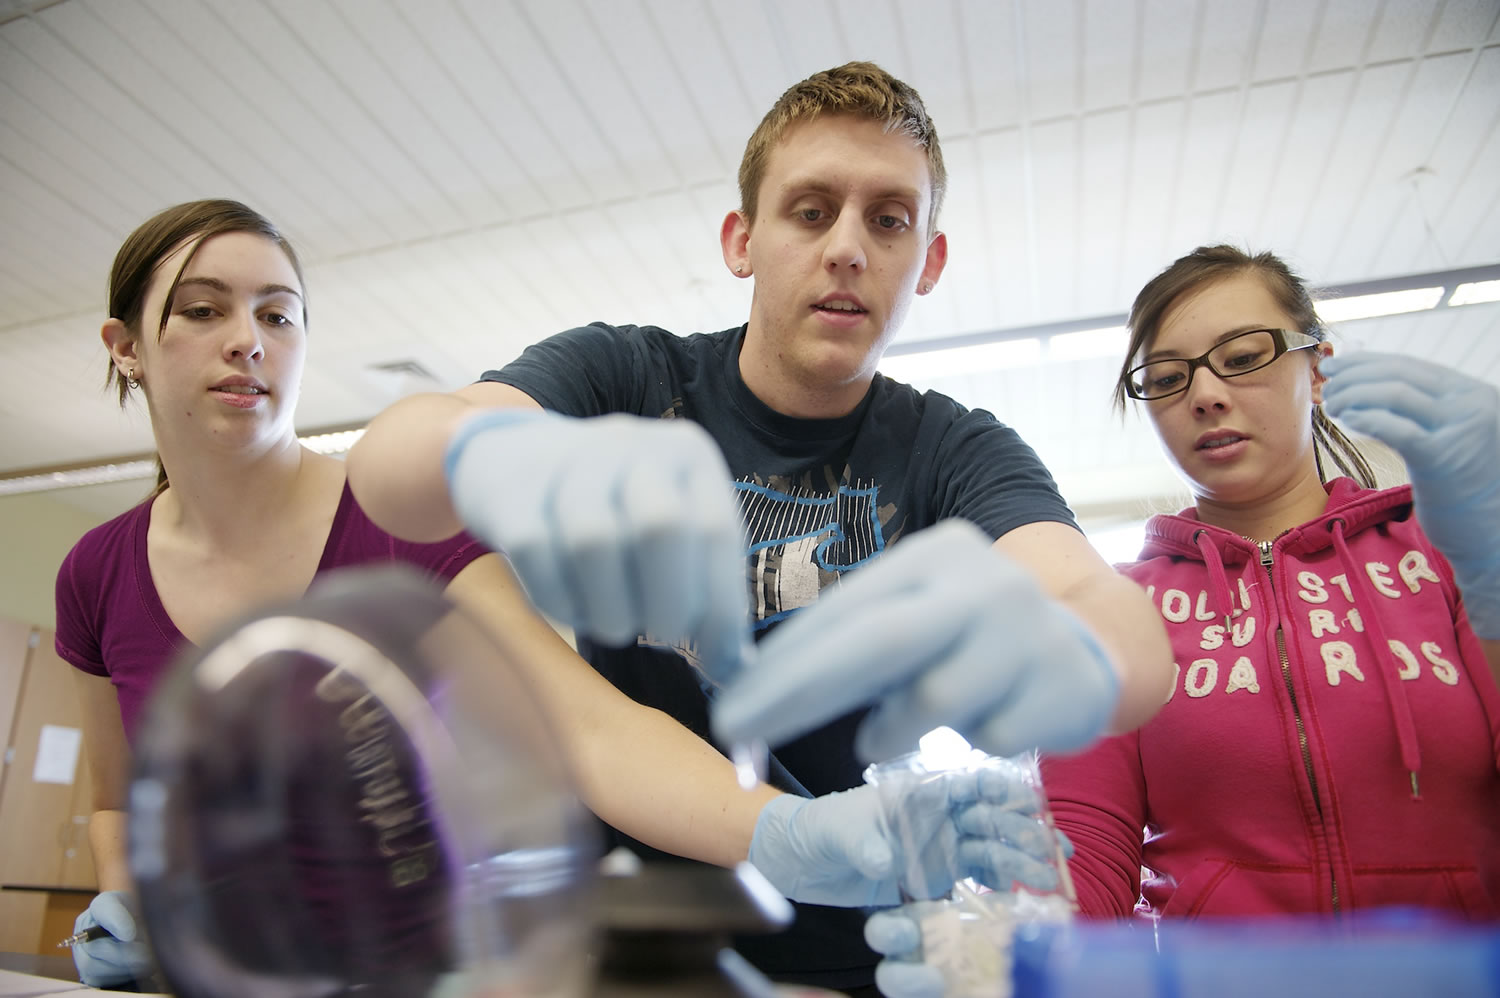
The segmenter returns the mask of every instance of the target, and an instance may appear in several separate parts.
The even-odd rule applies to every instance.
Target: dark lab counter
[[[71,982],[78,982],[78,977],[72,957],[64,954],[56,956],[21,953],[0,952],[0,969]],[[149,993],[158,989],[154,982],[148,981],[114,985],[110,990]]]
[[[72,958],[66,955],[56,956],[45,956],[34,954],[0,952],[0,969],[61,980],[77,982],[78,978]]]

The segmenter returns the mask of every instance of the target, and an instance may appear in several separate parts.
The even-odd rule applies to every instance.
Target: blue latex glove
[[[738,668],[750,650],[744,543],[729,473],[717,444],[694,422],[616,415],[580,420],[535,410],[481,411],[460,427],[450,443],[445,461],[453,504],[466,528],[487,544],[505,553],[536,607],[583,635],[612,646],[628,644],[644,633],[669,643],[691,638],[701,667],[718,683]]]
[[[1014,921],[1007,915],[997,924],[986,925],[987,918],[979,912],[1001,895],[990,894],[959,901],[916,902],[873,914],[865,923],[866,944],[885,957],[876,967],[876,985],[886,998],[944,998],[948,991],[943,971],[932,960],[943,960],[943,943],[935,943],[923,932],[929,918],[947,919],[945,928],[937,929],[949,938],[948,959],[956,957],[967,965],[948,969],[964,983],[955,983],[960,993],[998,993],[1011,994],[1016,980],[1009,975],[1013,959],[1022,955],[1034,933],[1014,933]],[[980,940],[988,938],[991,948],[988,961],[970,952],[967,959],[962,955],[975,942],[958,943],[953,919],[961,917],[975,920]]]
[[[937,774],[903,791],[894,805],[883,802],[878,788],[868,785],[811,799],[783,794],[767,803],[759,815],[748,859],[786,898],[809,903],[849,907],[895,905],[907,897],[944,897],[959,879],[972,878],[988,886],[1011,887],[1017,880],[1042,891],[1056,887],[1057,873],[1048,863],[1050,846],[1036,820],[1037,802],[1029,787],[967,773]],[[899,831],[885,816],[899,808]]]
[[[133,898],[127,892],[115,890],[98,894],[75,921],[74,932],[78,933],[97,925],[109,932],[110,936],[75,944],[71,949],[81,982],[92,987],[106,987],[148,976],[153,970],[153,961],[138,924]]]
[[[1078,618],[1042,591],[1031,573],[993,549],[988,536],[966,521],[949,520],[909,537],[870,566],[851,575],[760,641],[757,664],[721,693],[713,708],[713,731],[726,744],[741,744],[757,736],[777,745],[865,704],[878,704],[857,732],[856,749],[866,761],[891,758],[915,749],[918,737],[937,726],[949,725],[986,753],[1007,756],[1036,747],[1060,751],[1082,747],[1104,731],[1119,696],[1119,679],[1100,645]]]
[[[921,961],[921,920],[926,914],[954,902],[940,901],[922,901],[875,913],[867,920],[864,931],[865,941],[873,950],[885,957],[876,967],[876,985],[886,998],[944,998],[945,984],[939,969]]]
[[[1410,474],[1417,518],[1433,544],[1451,562],[1474,632],[1482,638],[1500,639],[1500,395],[1494,387],[1444,367],[1404,355],[1360,352],[1321,360],[1320,371],[1330,377],[1323,390],[1325,411],[1356,431],[1386,442],[1402,456]]]

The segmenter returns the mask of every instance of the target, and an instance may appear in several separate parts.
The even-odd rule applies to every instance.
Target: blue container
[[[1025,930],[1016,939],[1014,979],[1016,998],[1324,998],[1343,995],[1400,998],[1500,998],[1500,925],[1476,925],[1437,914],[1402,909],[1363,912],[1337,919],[1312,917],[1113,923],[1081,923],[1065,928],[1044,927]]]

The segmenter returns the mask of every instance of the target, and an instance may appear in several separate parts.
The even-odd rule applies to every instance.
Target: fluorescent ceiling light
[[[908,383],[916,383],[953,375],[969,375],[1037,363],[1041,360],[1041,341],[1037,338],[1026,338],[886,357],[880,362],[879,370],[888,377]]]
[[[1441,301],[1446,288],[1437,286],[1356,296],[1344,298],[1333,298],[1315,302],[1315,311],[1323,322],[1337,322],[1414,312],[1433,308]]]
[[[125,481],[153,478],[156,474],[156,462],[154,458],[124,460],[105,464],[18,475],[14,477],[0,477],[0,496],[56,490]],[[299,442],[317,453],[331,455],[346,453],[363,434],[364,428],[300,436]]]
[[[148,478],[155,475],[157,467],[153,458],[120,462],[82,468],[40,473],[0,479],[0,496],[108,483],[112,482]]]
[[[329,455],[347,452],[363,436],[364,428],[299,437],[300,444],[319,454]]]
[[[1116,357],[1122,355],[1126,342],[1126,331],[1122,325],[1103,328],[953,347],[946,347],[885,357],[878,367],[887,377],[913,384],[926,383],[936,379],[960,375],[973,375],[1052,362],[1070,362],[1101,357]]]
[[[1448,306],[1456,306],[1500,301],[1500,279],[1482,282],[1459,284],[1448,301]]]
[[[1127,330],[1123,325],[1051,335],[1047,341],[1047,359],[1053,361],[1072,361],[1105,357],[1121,357],[1128,342]]]

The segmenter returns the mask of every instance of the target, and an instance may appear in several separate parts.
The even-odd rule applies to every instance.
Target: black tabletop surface
[[[0,952],[0,969],[77,983],[78,977],[72,957],[64,954],[56,956],[20,953]],[[110,990],[133,992],[151,992],[160,990],[154,981],[146,981],[112,985]]]

